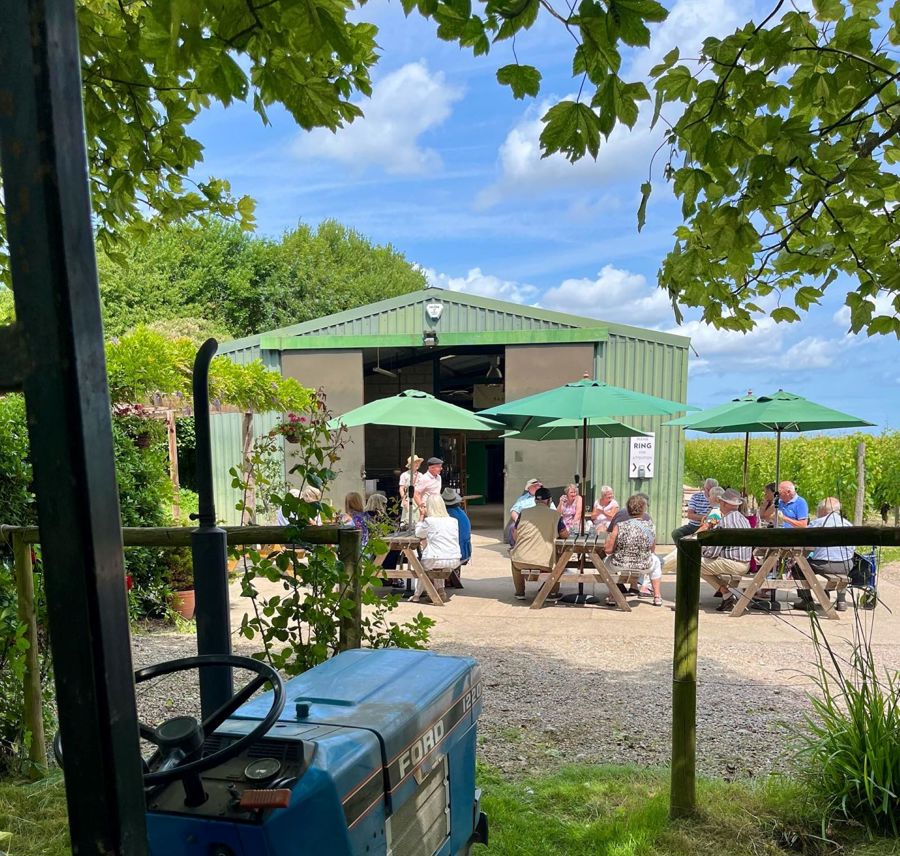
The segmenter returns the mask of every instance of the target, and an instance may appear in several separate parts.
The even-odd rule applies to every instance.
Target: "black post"
[[[209,338],[199,349],[195,359],[193,374],[193,391],[199,503],[197,518],[199,525],[192,535],[192,553],[196,598],[197,646],[198,654],[231,655],[230,611],[227,564],[227,536],[225,530],[216,525],[213,487],[208,382],[210,363],[217,350],[217,341]],[[233,695],[233,681],[231,669],[226,666],[200,670],[199,679],[202,715],[205,719]]]
[[[17,323],[0,337],[7,350],[14,339],[19,345],[18,384],[25,395],[42,545],[57,703],[66,762],[66,792],[72,851],[79,854],[146,854],[147,843],[118,500],[97,275],[92,232],[75,4],[70,0],[3,0],[0,4],[0,152],[7,231]],[[0,375],[7,375],[11,367],[3,363]]]

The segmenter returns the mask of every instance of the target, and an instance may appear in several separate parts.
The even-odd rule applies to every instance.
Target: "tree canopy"
[[[663,122],[664,138],[642,190],[637,227],[643,225],[652,188],[665,180],[682,203],[683,221],[658,276],[676,306],[701,307],[705,321],[726,328],[749,329],[764,305],[776,321],[794,321],[828,289],[856,280],[846,297],[853,331],[900,334],[900,274],[897,219],[900,104],[896,50],[900,36],[900,0],[812,0],[812,12],[775,0],[763,20],[746,24],[726,38],[707,38],[697,57],[683,57],[676,47],[645,79],[625,80],[622,62],[650,45],[651,25],[664,21],[668,11],[657,0],[475,0],[401,0],[407,13],[417,12],[437,22],[437,35],[481,54],[550,15],[573,37],[572,68],[579,96],[556,103],[545,113],[541,144],[544,156],[560,153],[572,160],[595,156],[616,126]],[[370,93],[369,72],[376,60],[376,26],[360,21],[352,0],[133,0],[78,0],[92,192],[99,246],[111,252],[128,229],[148,235],[160,224],[219,214],[251,228],[253,200],[233,198],[225,178],[192,181],[202,159],[202,145],[188,133],[199,112],[213,103],[249,102],[265,123],[267,105],[282,103],[302,128],[337,128],[361,114],[350,96]],[[541,70],[520,61],[499,67],[496,78],[519,99],[540,93]],[[893,309],[876,315],[875,296],[887,292]],[[8,279],[4,239],[0,231],[0,274]],[[266,322],[245,319],[244,329]]]
[[[128,241],[117,249],[114,260],[101,252],[98,258],[105,327],[109,335],[119,335],[141,323],[159,330],[162,319],[206,319],[209,334],[242,336],[293,324],[425,287],[425,276],[390,246],[376,246],[357,233],[333,221],[325,221],[316,229],[303,225],[275,240],[249,236],[236,225],[217,220],[204,225],[184,225],[161,229],[145,239]],[[164,332],[189,333],[182,324]]]
[[[857,280],[847,297],[853,331],[900,334],[900,227],[897,220],[900,110],[896,48],[900,42],[900,0],[886,1],[883,18],[877,0],[812,0],[812,12],[775,0],[763,21],[749,22],[727,38],[706,38],[698,57],[683,57],[676,46],[651,72],[648,80],[626,80],[620,75],[624,50],[650,47],[650,24],[665,21],[668,11],[655,0],[592,0],[556,5],[550,0],[488,0],[473,11],[468,0],[401,0],[408,14],[415,10],[438,22],[437,35],[480,53],[534,25],[540,14],[555,17],[574,39],[573,76],[580,82],[578,98],[555,103],[543,116],[542,155],[561,153],[572,161],[596,155],[617,124],[635,128],[642,108],[651,112],[650,127],[664,121],[665,135],[642,191],[637,228],[644,226],[651,189],[660,179],[669,183],[682,204],[683,224],[676,230],[674,247],[663,261],[658,277],[680,317],[680,306],[701,307],[705,321],[727,329],[750,330],[762,299],[776,291],[780,299],[770,313],[776,321],[796,321],[842,273]],[[498,69],[497,78],[518,98],[538,95],[542,76],[538,68],[517,62]],[[893,313],[876,315],[875,298],[881,290],[891,296]]]

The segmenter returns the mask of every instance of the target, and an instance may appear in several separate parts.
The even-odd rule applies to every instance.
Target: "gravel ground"
[[[670,753],[672,612],[638,606],[632,615],[557,607],[537,611],[517,610],[515,603],[487,603],[477,598],[477,581],[467,582],[466,589],[445,608],[428,612],[439,621],[431,634],[433,651],[475,657],[481,664],[485,681],[484,709],[480,722],[481,760],[513,776],[568,763],[632,763],[644,766],[667,766]],[[798,727],[809,708],[811,645],[802,637],[806,619],[756,615],[735,620],[704,613],[701,618],[698,694],[698,772],[735,779],[787,769],[796,750]],[[144,721],[156,723],[176,713],[197,711],[196,672],[139,687],[139,714]],[[196,636],[152,631],[134,636],[135,667],[196,653]],[[900,668],[900,636],[886,612],[879,627],[890,628],[888,637],[877,636],[877,656],[884,667]],[[900,593],[900,562],[883,570],[880,582]],[[249,654],[253,647],[235,636],[235,653]],[[404,603],[399,609],[402,618],[412,614],[416,608]],[[836,629],[848,637],[851,621]],[[522,617],[512,622],[498,609]]]

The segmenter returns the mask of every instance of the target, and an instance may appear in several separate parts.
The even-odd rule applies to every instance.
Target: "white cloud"
[[[450,116],[453,104],[463,96],[462,90],[447,83],[442,72],[431,73],[424,61],[408,64],[376,81],[371,99],[358,102],[366,115],[333,134],[325,129],[316,129],[297,138],[294,147],[294,154],[332,159],[359,169],[371,166],[381,167],[391,174],[425,174],[440,169],[441,159],[436,150],[421,145],[419,138],[427,132],[438,127]]]
[[[542,305],[550,309],[611,321],[617,321],[643,327],[653,327],[666,322],[671,323],[673,315],[669,300],[662,290],[648,284],[644,276],[606,264],[594,280],[585,278],[564,280],[561,284],[546,291],[542,299]]]
[[[806,369],[826,368],[831,366],[842,348],[842,342],[833,340],[828,340],[817,337],[806,337],[788,349],[785,355],[785,361],[790,364],[801,365]]]
[[[500,178],[477,196],[476,206],[488,208],[509,197],[533,197],[550,191],[595,188],[607,185],[614,181],[636,177],[640,173],[645,172],[656,143],[649,129],[649,118],[639,121],[634,130],[618,125],[608,140],[601,140],[599,156],[595,162],[588,156],[572,164],[559,153],[542,159],[539,140],[543,125],[541,118],[552,105],[552,101],[544,101],[527,109],[524,116],[509,132],[499,150]]]
[[[882,316],[897,316],[898,312],[893,303],[894,295],[887,292],[879,292],[874,300],[875,306],[873,317]],[[849,329],[851,320],[850,308],[844,304],[833,314],[833,320],[838,324],[845,329]]]
[[[633,181],[646,174],[653,153],[663,138],[663,123],[650,131],[651,103],[643,102],[640,116],[634,128],[618,124],[608,139],[602,140],[596,162],[588,156],[573,164],[558,154],[542,159],[538,140],[543,127],[541,118],[555,101],[546,100],[528,108],[522,118],[508,133],[498,152],[500,177],[477,196],[476,205],[489,208],[508,198],[536,197],[561,189],[568,191],[576,187],[583,190],[600,187],[624,180]],[[627,80],[646,79],[650,68],[675,46],[679,46],[683,59],[699,57],[702,37],[727,35],[744,23],[753,10],[730,0],[678,0],[671,9],[666,21],[653,29],[650,49],[634,51],[634,62],[620,74]],[[668,119],[674,120],[679,107],[667,107]]]
[[[465,277],[452,277],[429,268],[422,268],[429,285],[455,291],[508,301],[524,305],[532,305],[538,294],[538,288],[512,280],[503,280],[496,276],[484,273],[477,267],[468,271]]]

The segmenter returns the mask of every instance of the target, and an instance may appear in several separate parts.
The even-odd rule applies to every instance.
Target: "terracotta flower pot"
[[[195,607],[195,591],[191,589],[187,590],[174,592],[172,598],[172,606],[175,611],[181,615],[184,619],[189,620],[194,617]]]

